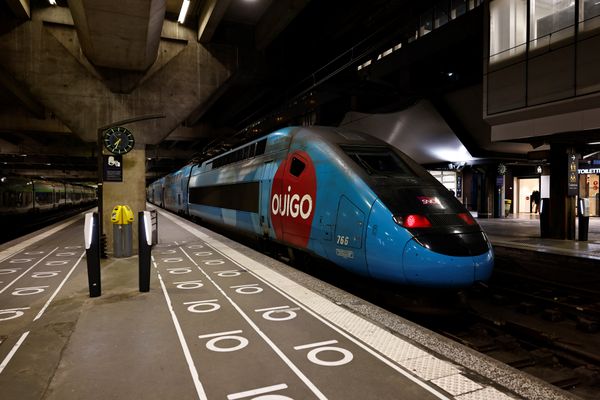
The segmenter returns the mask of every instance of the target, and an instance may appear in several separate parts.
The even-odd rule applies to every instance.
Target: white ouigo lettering
[[[313,203],[312,197],[308,194],[306,194],[301,197],[296,193],[292,194],[292,190],[291,186],[288,186],[286,194],[274,194],[271,200],[271,210],[273,215],[288,216],[288,215],[295,219],[299,216],[303,219],[308,219],[312,213]]]

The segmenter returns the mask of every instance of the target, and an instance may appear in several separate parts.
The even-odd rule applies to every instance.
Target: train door
[[[270,218],[270,208],[271,200],[270,198],[276,166],[274,161],[271,160],[263,164],[262,173],[260,176],[260,195],[259,218],[260,229],[263,236],[268,236],[271,227]]]
[[[303,248],[307,246],[310,238],[312,224],[314,204],[314,200],[316,196],[316,179],[314,167],[309,158],[308,154],[296,151],[288,155],[281,178],[278,183],[275,178],[275,184],[279,183],[281,186],[278,190],[280,202],[278,214],[281,216],[281,229],[284,240],[297,246]]]
[[[316,171],[309,154],[303,151],[298,150],[288,154],[275,173],[271,187],[269,214],[271,218],[272,229],[276,238],[296,247],[303,249],[309,247],[316,200]]]
[[[367,273],[365,256],[363,242],[363,237],[365,229],[365,214],[345,196],[341,196],[338,207],[334,241],[335,245],[335,255],[343,264],[359,273]]]

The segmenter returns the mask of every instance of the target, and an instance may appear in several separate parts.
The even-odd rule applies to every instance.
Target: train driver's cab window
[[[346,153],[349,156],[370,175],[393,175],[414,176],[414,174],[405,162],[395,153],[391,149],[384,147],[361,148],[343,147],[343,149]]]
[[[297,158],[293,156],[292,161],[290,167],[290,174],[296,177],[299,177],[302,172],[304,171],[305,167],[305,163]]]

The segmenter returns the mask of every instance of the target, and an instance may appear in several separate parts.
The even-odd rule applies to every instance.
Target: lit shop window
[[[579,28],[580,33],[586,32],[600,28],[600,0],[580,0],[580,8],[579,19],[581,22]]]
[[[490,64],[492,64],[524,54],[526,46],[527,34],[527,0],[492,0],[490,4]]]
[[[575,2],[571,0],[530,0],[530,51],[534,51],[539,48],[548,49],[551,44],[555,44],[563,40],[573,37],[574,29],[574,18]]]

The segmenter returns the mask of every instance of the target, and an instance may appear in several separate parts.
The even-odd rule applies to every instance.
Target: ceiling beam
[[[162,140],[166,141],[195,141],[199,139],[211,139],[218,135],[218,133],[215,129],[210,126],[206,124],[199,124],[192,127],[184,126],[180,125],[170,133],[167,137]]]
[[[257,50],[264,50],[289,24],[304,8],[308,4],[310,0],[278,0],[272,2],[270,7],[257,24],[255,34],[255,45]]]
[[[235,83],[239,80],[240,72],[236,71],[208,97],[205,101],[200,104],[193,110],[185,121],[185,126],[192,126],[196,124],[211,108]]]
[[[8,74],[4,68],[0,67],[0,85],[3,86],[14,95],[15,95],[22,104],[29,111],[38,119],[45,119],[45,109],[33,96],[28,90],[17,82]]]
[[[17,18],[22,19],[29,19],[31,14],[30,5],[30,0],[6,0],[6,2],[9,7],[13,12]]]
[[[230,4],[232,0],[207,0],[199,16],[198,27],[198,41],[205,44],[210,42],[215,32]]]
[[[69,6],[77,32],[82,51],[94,66],[134,71],[145,71],[154,64],[157,57],[166,6],[166,0],[143,0],[133,1],[111,0],[89,1],[70,1]]]

